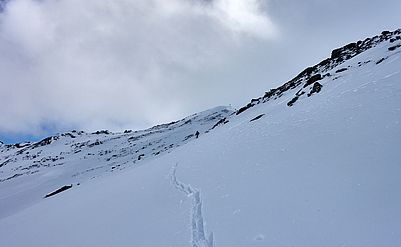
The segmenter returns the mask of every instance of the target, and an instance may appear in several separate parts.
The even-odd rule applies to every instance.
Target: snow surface
[[[299,87],[285,92],[281,97],[254,106],[238,115],[227,116],[228,122],[162,156],[151,156],[139,166],[130,166],[122,172],[97,178],[49,198],[32,201],[21,199],[21,204],[29,204],[22,210],[10,211],[0,219],[1,246],[167,246],[175,247],[294,246],[316,247],[327,246],[400,247],[401,241],[401,47],[390,51],[389,47],[401,44],[401,39],[391,43],[387,40],[335,67],[319,82],[322,86],[321,91],[309,97],[304,93],[292,107],[286,106],[297,91],[312,89]],[[29,182],[9,184],[17,179],[0,182],[0,205],[9,200],[2,195],[10,190],[25,190]],[[345,67],[345,71],[335,72]]]
[[[41,200],[47,194],[67,184],[76,186],[95,178],[119,172],[127,168],[136,167],[155,157],[171,151],[177,147],[195,139],[195,132],[199,131],[202,135],[212,130],[217,122],[229,116],[233,111],[225,107],[217,107],[171,123],[157,126],[149,129],[135,132],[128,130],[123,133],[111,133],[107,131],[98,131],[94,133],[87,133],[74,131],[47,138],[37,143],[26,143],[15,145],[6,145],[0,146],[0,198],[2,202],[0,206],[0,218],[12,213]]]

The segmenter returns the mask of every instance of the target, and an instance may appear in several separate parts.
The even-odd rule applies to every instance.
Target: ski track
[[[208,239],[206,239],[205,234],[204,220],[202,213],[202,203],[201,194],[199,190],[195,188],[192,188],[189,184],[185,184],[178,180],[176,174],[178,163],[172,169],[172,174],[171,176],[172,182],[177,189],[188,197],[192,198],[191,226],[191,230],[192,238],[191,242],[193,247],[214,247],[214,241],[213,232],[210,233]]]

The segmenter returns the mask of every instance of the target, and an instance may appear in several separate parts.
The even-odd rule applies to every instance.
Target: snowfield
[[[217,127],[216,123],[231,115],[233,111],[225,107],[217,107],[212,109],[193,115],[178,121],[153,127],[149,129],[138,131],[127,130],[122,133],[112,133],[106,130],[98,131],[91,133],[85,133],[81,131],[74,131],[46,138],[39,142],[0,146],[0,197],[4,199],[0,207],[0,218],[41,200],[43,196],[47,195],[63,186],[78,186],[97,177],[110,175],[132,167],[138,167],[148,160],[172,151],[177,147],[195,139],[195,134],[198,130],[202,136]]]
[[[218,108],[199,115],[220,117],[206,120],[207,124],[185,125],[183,134],[167,131],[169,142],[176,139],[174,148],[162,155],[146,155],[140,166],[129,163],[139,159],[137,154],[121,155],[121,144],[99,144],[89,161],[71,152],[65,155],[63,168],[40,167],[39,171],[0,182],[0,246],[60,246],[213,247],[273,246],[284,247],[334,247],[345,246],[356,247],[401,247],[401,37],[401,29],[375,39],[374,45],[359,53],[339,59],[334,56],[329,66],[319,67],[300,79],[298,83],[274,95],[254,100],[245,108],[236,114],[224,108]],[[7,152],[3,144],[0,163],[13,159],[0,168],[2,179],[13,175],[19,166],[28,167],[34,161],[22,160],[22,154],[14,153],[22,148],[8,147]],[[59,140],[39,148],[43,153],[60,152]],[[119,154],[110,164],[98,155],[103,149]],[[86,175],[72,177],[75,172],[99,166],[100,159],[104,167]],[[66,184],[74,184],[72,188],[45,199],[45,195]],[[111,140],[107,134],[102,140],[92,135],[82,135],[82,141]],[[202,132],[198,139],[192,136],[184,142],[186,136],[197,131]],[[118,172],[110,172],[112,165],[125,167]]]

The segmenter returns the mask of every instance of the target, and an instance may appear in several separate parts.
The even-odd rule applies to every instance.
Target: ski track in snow
[[[210,233],[208,239],[206,239],[205,234],[204,220],[202,213],[202,205],[201,194],[199,190],[195,188],[192,188],[189,184],[185,184],[178,180],[176,174],[178,163],[172,169],[172,174],[171,176],[172,182],[176,188],[188,197],[192,197],[192,204],[193,202],[191,213],[191,228],[192,238],[191,242],[193,247],[214,247],[213,232]]]

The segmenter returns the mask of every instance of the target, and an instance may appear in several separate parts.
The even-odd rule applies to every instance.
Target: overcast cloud
[[[173,120],[186,115],[218,105],[232,104],[238,106],[293,77],[300,70],[319,61],[329,55],[332,49],[345,43],[377,34],[383,30],[401,28],[401,3],[397,0],[380,1],[338,0],[264,0],[71,0],[10,0],[0,17],[0,135],[34,134],[43,135],[50,129],[55,132],[70,129],[82,129],[86,130],[103,129],[121,130],[127,128],[135,129]]]

